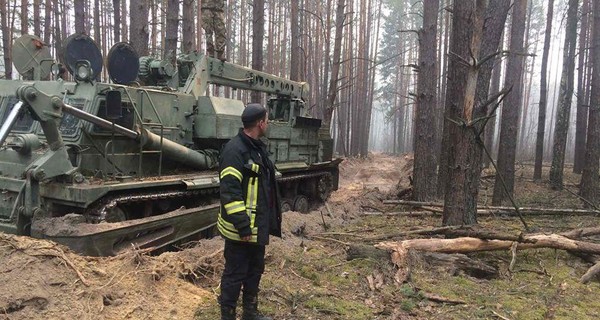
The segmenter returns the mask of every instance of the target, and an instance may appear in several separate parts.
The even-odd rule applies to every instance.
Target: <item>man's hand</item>
[[[241,240],[244,241],[250,241],[251,239],[251,235],[249,235],[247,236],[241,237]]]

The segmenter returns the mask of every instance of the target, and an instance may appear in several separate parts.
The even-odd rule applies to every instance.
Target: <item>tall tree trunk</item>
[[[502,67],[503,63],[499,60],[494,64],[492,72],[492,76],[490,84],[489,96],[494,96],[498,94],[500,90],[501,81],[502,77]],[[498,116],[494,114],[494,118],[492,118],[488,121],[486,126],[484,135],[485,139],[485,146],[490,153],[490,155],[493,155],[494,147],[494,138],[496,130],[496,124]],[[498,51],[502,51],[503,45],[504,32],[503,27],[500,27],[501,31],[500,41],[499,42]],[[487,169],[490,165],[492,159],[486,155],[483,159],[483,167]],[[506,22],[506,17],[504,19]]]
[[[194,17],[194,0],[184,0],[183,3],[182,38],[182,53],[189,53],[196,49],[196,45],[195,38],[196,40]]]
[[[0,0],[0,25],[2,33],[2,45],[3,49],[4,69],[4,79],[12,79],[12,71],[11,48],[11,40],[8,22],[8,9],[7,5],[6,0]]]
[[[554,137],[552,164],[550,170],[550,184],[553,189],[562,189],[563,185],[563,173],[565,157],[566,142],[569,124],[574,82],[575,64],[575,54],[577,41],[577,22],[578,0],[569,0],[565,39],[565,45],[563,55],[563,69],[561,79],[559,106],[556,118]]]
[[[100,32],[100,5],[99,0],[94,0],[94,17],[93,15],[94,23],[94,27],[93,25],[94,33],[94,37],[95,41],[99,44],[101,44],[103,40],[102,39],[103,37]]]
[[[116,43],[120,42],[121,26],[121,13],[120,0],[112,0],[113,5],[114,17],[113,24],[114,38],[114,42]]]
[[[437,79],[436,70],[437,66],[436,43],[439,0],[424,0],[423,5],[424,10],[423,21],[423,27],[419,32],[419,64],[417,90],[416,128],[415,132],[413,198],[418,201],[426,201],[434,199],[436,194],[437,166],[436,152],[430,148],[435,144],[436,118],[436,87]]]
[[[541,66],[540,98],[539,103],[538,120],[538,124],[536,140],[536,150],[535,157],[534,174],[533,176],[534,180],[541,180],[542,170],[542,166],[544,151],[545,125],[546,120],[547,98],[547,71],[550,45],[551,43],[551,37],[553,13],[554,0],[548,0],[548,8],[546,20],[546,24],[544,45]]]
[[[158,4],[163,2],[151,0],[149,4],[149,9],[151,13],[152,20],[148,22],[151,25],[150,30],[150,54],[154,56],[158,55],[157,54],[158,48],[157,42],[158,44],[158,18],[157,11],[159,11]],[[162,13],[161,16],[165,16]],[[165,28],[160,28],[163,29]]]
[[[590,0],[583,0],[579,45],[578,68],[577,108],[576,129],[575,141],[574,162],[573,172],[578,174],[582,173],[585,156],[585,141],[587,132],[588,110],[586,103],[587,89],[586,91],[587,77],[585,63],[586,59],[589,55],[587,50],[588,44],[588,38],[590,27],[589,18],[591,15],[590,4]]]
[[[74,0],[75,22],[75,32],[79,34],[81,34],[85,33],[85,27],[86,17],[85,12],[86,14],[85,1],[83,0]]]
[[[336,22],[332,69],[327,97],[324,119],[325,124],[331,126],[332,115],[335,108],[335,104],[338,87],[338,79],[341,61],[341,45],[343,34],[343,30],[345,18],[344,10],[345,6],[345,0],[338,0],[336,12]]]
[[[526,59],[523,68],[521,77],[523,80],[521,83],[521,90],[523,95],[523,99],[522,108],[520,112],[519,119],[518,131],[517,136],[517,158],[523,159],[524,155],[524,144],[523,144],[525,136],[524,132],[526,127],[527,116],[528,108],[528,97],[527,84],[529,83],[528,78],[528,74],[529,66],[533,65],[533,61],[530,65]],[[525,32],[524,45],[524,52],[528,52],[531,41],[531,27],[532,5],[529,5],[527,11]],[[529,3],[532,4],[532,0],[529,0]],[[536,52],[535,50],[532,52]]]
[[[44,23],[44,31],[43,38],[45,43],[49,43],[50,41],[51,32],[52,28],[52,16],[53,4],[52,0],[46,0],[45,2]]]
[[[133,48],[135,49],[139,56],[145,56],[149,54],[148,45],[149,36],[148,23],[148,2],[145,0],[130,0],[130,41]]]
[[[580,193],[583,198],[593,202],[596,206],[600,204],[600,181],[599,172],[600,168],[599,164],[600,160],[600,13],[600,0],[592,0],[593,6],[593,28],[591,44],[592,51],[591,56],[593,60],[591,96],[589,114],[584,167],[581,180]]]
[[[300,36],[300,28],[298,16],[299,14],[299,0],[291,0],[291,37],[290,78],[291,80],[300,81],[301,77],[300,73],[303,69],[301,63],[301,57]]]
[[[34,33],[35,35],[40,37],[42,36],[41,31],[40,9],[40,1],[42,0],[34,0],[33,5],[33,15]]]
[[[519,111],[522,103],[521,78],[524,61],[523,48],[524,33],[526,16],[527,0],[515,0],[513,7],[511,32],[510,41],[510,54],[507,69],[505,83],[505,88],[513,88],[504,100],[503,105],[499,143],[498,160],[498,170],[495,181],[493,197],[493,205],[500,205],[506,197],[506,193],[501,180],[503,178],[510,196],[512,197],[514,189],[514,171]]]
[[[377,60],[378,53],[380,34],[380,28],[382,7],[383,1],[379,0],[377,15],[377,23],[374,34],[375,38],[373,42],[374,46],[370,59],[372,61],[369,65],[370,73],[370,78],[368,86],[368,97],[366,113],[366,120],[365,118],[366,125],[365,134],[367,138],[365,139],[364,154],[367,155],[368,151],[369,144],[369,140],[371,137],[371,124],[373,103],[375,95],[375,79],[377,71],[378,59]],[[436,70],[434,70],[435,75]],[[435,109],[434,112],[435,115]]]
[[[503,37],[503,31],[510,6],[510,0],[497,0],[490,1],[486,10],[482,47],[480,54],[480,60],[494,56],[480,66],[477,83],[476,100],[477,106],[482,109],[479,113],[476,118],[488,116],[488,112],[491,108],[483,105],[488,101],[489,97],[498,93],[499,80],[494,81],[494,86],[490,89],[493,70],[495,65],[497,65],[497,79],[500,78],[501,61],[498,51],[501,46],[501,41]],[[487,141],[486,146],[489,152],[491,143],[486,135],[489,134],[493,138],[495,118],[488,121],[485,128],[480,129],[484,130],[483,139],[479,140],[480,144],[483,140]],[[479,181],[480,171],[478,169],[476,175]],[[488,125],[492,128],[491,132],[486,131]]]
[[[264,15],[265,5],[264,0],[253,0],[252,27],[253,32],[252,53],[252,67],[254,70],[263,71],[263,54],[264,32]],[[251,101],[257,103],[261,103],[263,94],[258,91],[251,91]]]
[[[450,59],[449,70],[448,94],[446,98],[449,118],[451,122],[448,127],[449,142],[448,159],[448,176],[444,201],[443,225],[467,225],[477,223],[476,210],[477,204],[479,180],[481,168],[481,147],[478,143],[477,133],[484,128],[479,121],[473,121],[486,115],[487,107],[477,100],[477,92],[482,83],[478,83],[480,67],[473,65],[467,65],[459,60],[468,61],[471,56],[480,57],[484,26],[487,0],[455,0],[453,8],[453,19],[451,52],[454,53]],[[490,45],[490,51],[496,51],[498,43]],[[486,80],[485,89],[489,88],[489,71]],[[483,44],[488,40],[484,39]]]
[[[448,151],[447,145],[448,143],[448,138],[446,134],[448,131],[447,125],[448,125],[446,110],[448,77],[449,56],[451,37],[451,26],[452,20],[450,14],[450,10],[446,10],[445,17],[444,55],[439,57],[444,57],[444,65],[441,70],[442,81],[440,100],[437,104],[441,106],[438,112],[439,118],[437,128],[440,134],[438,136],[438,141],[436,145],[436,152],[439,152],[438,161],[437,194],[438,198],[444,198],[448,169],[447,171]],[[454,0],[445,0],[447,5]]]
[[[176,62],[177,48],[178,31],[179,21],[179,0],[167,0],[166,16],[166,28],[165,41],[163,55],[163,59],[170,58],[174,66]]]
[[[21,34],[27,34],[28,32],[29,19],[28,14],[28,2],[30,1],[25,0],[21,0],[21,10],[20,14],[21,28]]]
[[[128,12],[127,1],[123,0],[121,2],[121,39],[122,42],[127,42],[129,38],[129,31],[128,27],[127,18]],[[140,54],[140,51],[136,53]]]
[[[54,27],[53,30],[53,38],[56,43],[57,58],[60,63],[64,63],[64,55],[62,51],[62,41],[63,39],[61,29],[62,29],[60,17],[61,8],[60,7],[59,0],[53,0]],[[48,11],[46,11],[47,17],[49,16]],[[47,30],[51,30],[49,25]],[[48,40],[50,37],[48,33]],[[65,18],[63,15],[63,21]],[[47,2],[52,1],[49,0]]]

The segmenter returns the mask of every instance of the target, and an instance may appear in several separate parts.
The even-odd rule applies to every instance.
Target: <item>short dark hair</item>
[[[263,117],[253,121],[247,122],[243,122],[243,126],[245,129],[249,129],[258,126],[259,122],[262,121],[266,120],[267,116],[267,113],[265,113],[265,115]]]

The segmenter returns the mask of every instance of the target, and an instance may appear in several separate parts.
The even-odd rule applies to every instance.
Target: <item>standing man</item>
[[[242,114],[243,129],[224,146],[220,159],[220,192],[221,208],[218,220],[218,228],[225,241],[224,255],[225,265],[221,281],[221,294],[219,298],[222,320],[236,320],[236,305],[241,290],[243,289],[243,320],[268,320],[272,319],[258,314],[258,296],[260,279],[264,270],[265,247],[269,241],[269,235],[281,237],[281,211],[274,166],[268,157],[266,145],[259,139],[265,135],[268,124],[267,110],[260,104],[252,103],[247,105]]]
[[[206,41],[206,49],[208,56],[215,57],[223,61],[226,61],[224,53],[226,38],[226,30],[224,22],[224,16],[225,0],[206,0],[202,2],[201,12],[202,16],[202,27],[205,31]],[[214,34],[214,42],[213,39],[213,32]]]

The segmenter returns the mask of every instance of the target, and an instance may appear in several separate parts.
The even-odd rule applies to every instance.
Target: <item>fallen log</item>
[[[463,226],[445,226],[443,227],[412,230],[377,236],[365,238],[361,239],[364,241],[378,241],[385,240],[393,238],[402,237],[410,235],[431,235],[444,234],[448,231],[454,229],[459,229]]]
[[[576,239],[600,234],[600,227],[590,227],[588,228],[583,228],[571,230],[567,232],[561,233],[561,235],[567,237],[567,238]]]
[[[485,251],[504,250],[512,248],[516,242],[516,250],[536,248],[550,248],[566,250],[572,252],[595,254],[600,254],[600,244],[593,243],[575,240],[556,234],[545,235],[527,235],[522,237],[529,242],[526,243],[504,240],[485,240],[469,237],[464,237],[452,239],[417,239],[405,240],[397,242],[381,242],[374,247],[391,251],[391,256],[392,262],[399,268],[394,278],[397,283],[404,283],[410,274],[410,264],[408,260],[408,256],[409,250],[446,253],[464,253]],[[594,275],[600,272],[600,267],[595,266],[586,273],[587,277],[581,281],[593,278]]]
[[[405,240],[398,242],[382,242],[376,245],[377,248],[386,249],[402,253],[410,249],[432,252],[453,253],[464,253],[484,251],[504,250],[510,249],[514,241],[504,240],[483,240],[478,238],[468,237],[462,237],[453,239],[417,239]],[[538,235],[524,235],[523,240],[529,243],[518,242],[517,250],[536,248],[550,248],[596,254],[600,254],[600,244],[593,243],[575,240],[556,234],[545,235],[545,234]]]
[[[349,246],[346,252],[346,260],[349,261],[357,259],[373,259],[377,261],[382,260],[389,260],[390,256],[388,252],[383,250],[380,250],[372,246],[368,245],[357,244],[353,244]]]
[[[528,212],[542,212],[560,214],[582,214],[586,215],[593,214],[600,214],[600,211],[596,210],[588,209],[553,208],[528,207],[519,207],[519,211],[523,213]],[[444,207],[444,203],[426,202],[403,200],[383,200],[383,204],[387,204],[406,205],[418,207]],[[515,207],[493,206],[479,206],[477,210],[502,211],[515,211]]]
[[[449,254],[441,253],[423,252],[418,255],[411,255],[411,264],[415,265],[415,260],[419,260],[438,270],[443,269],[453,275],[464,273],[472,277],[490,279],[496,277],[498,274],[498,269],[479,260],[473,259],[463,254]]]
[[[574,209],[569,210],[563,209],[559,209],[553,210],[549,209],[533,210],[533,208],[523,208],[526,210],[520,211],[523,216],[553,216],[576,215],[595,215],[600,214],[600,212],[592,210]],[[414,217],[422,216],[441,215],[444,210],[433,210],[433,208],[419,207],[427,211],[406,211],[380,212],[363,212],[364,215],[382,215],[391,216],[404,215]],[[477,215],[480,216],[499,215],[514,216],[518,216],[514,208],[510,210],[506,209],[485,209],[485,207],[477,210]]]
[[[600,262],[598,262],[594,265],[581,277],[580,282],[584,284],[586,284],[589,282],[596,276],[600,273]]]

